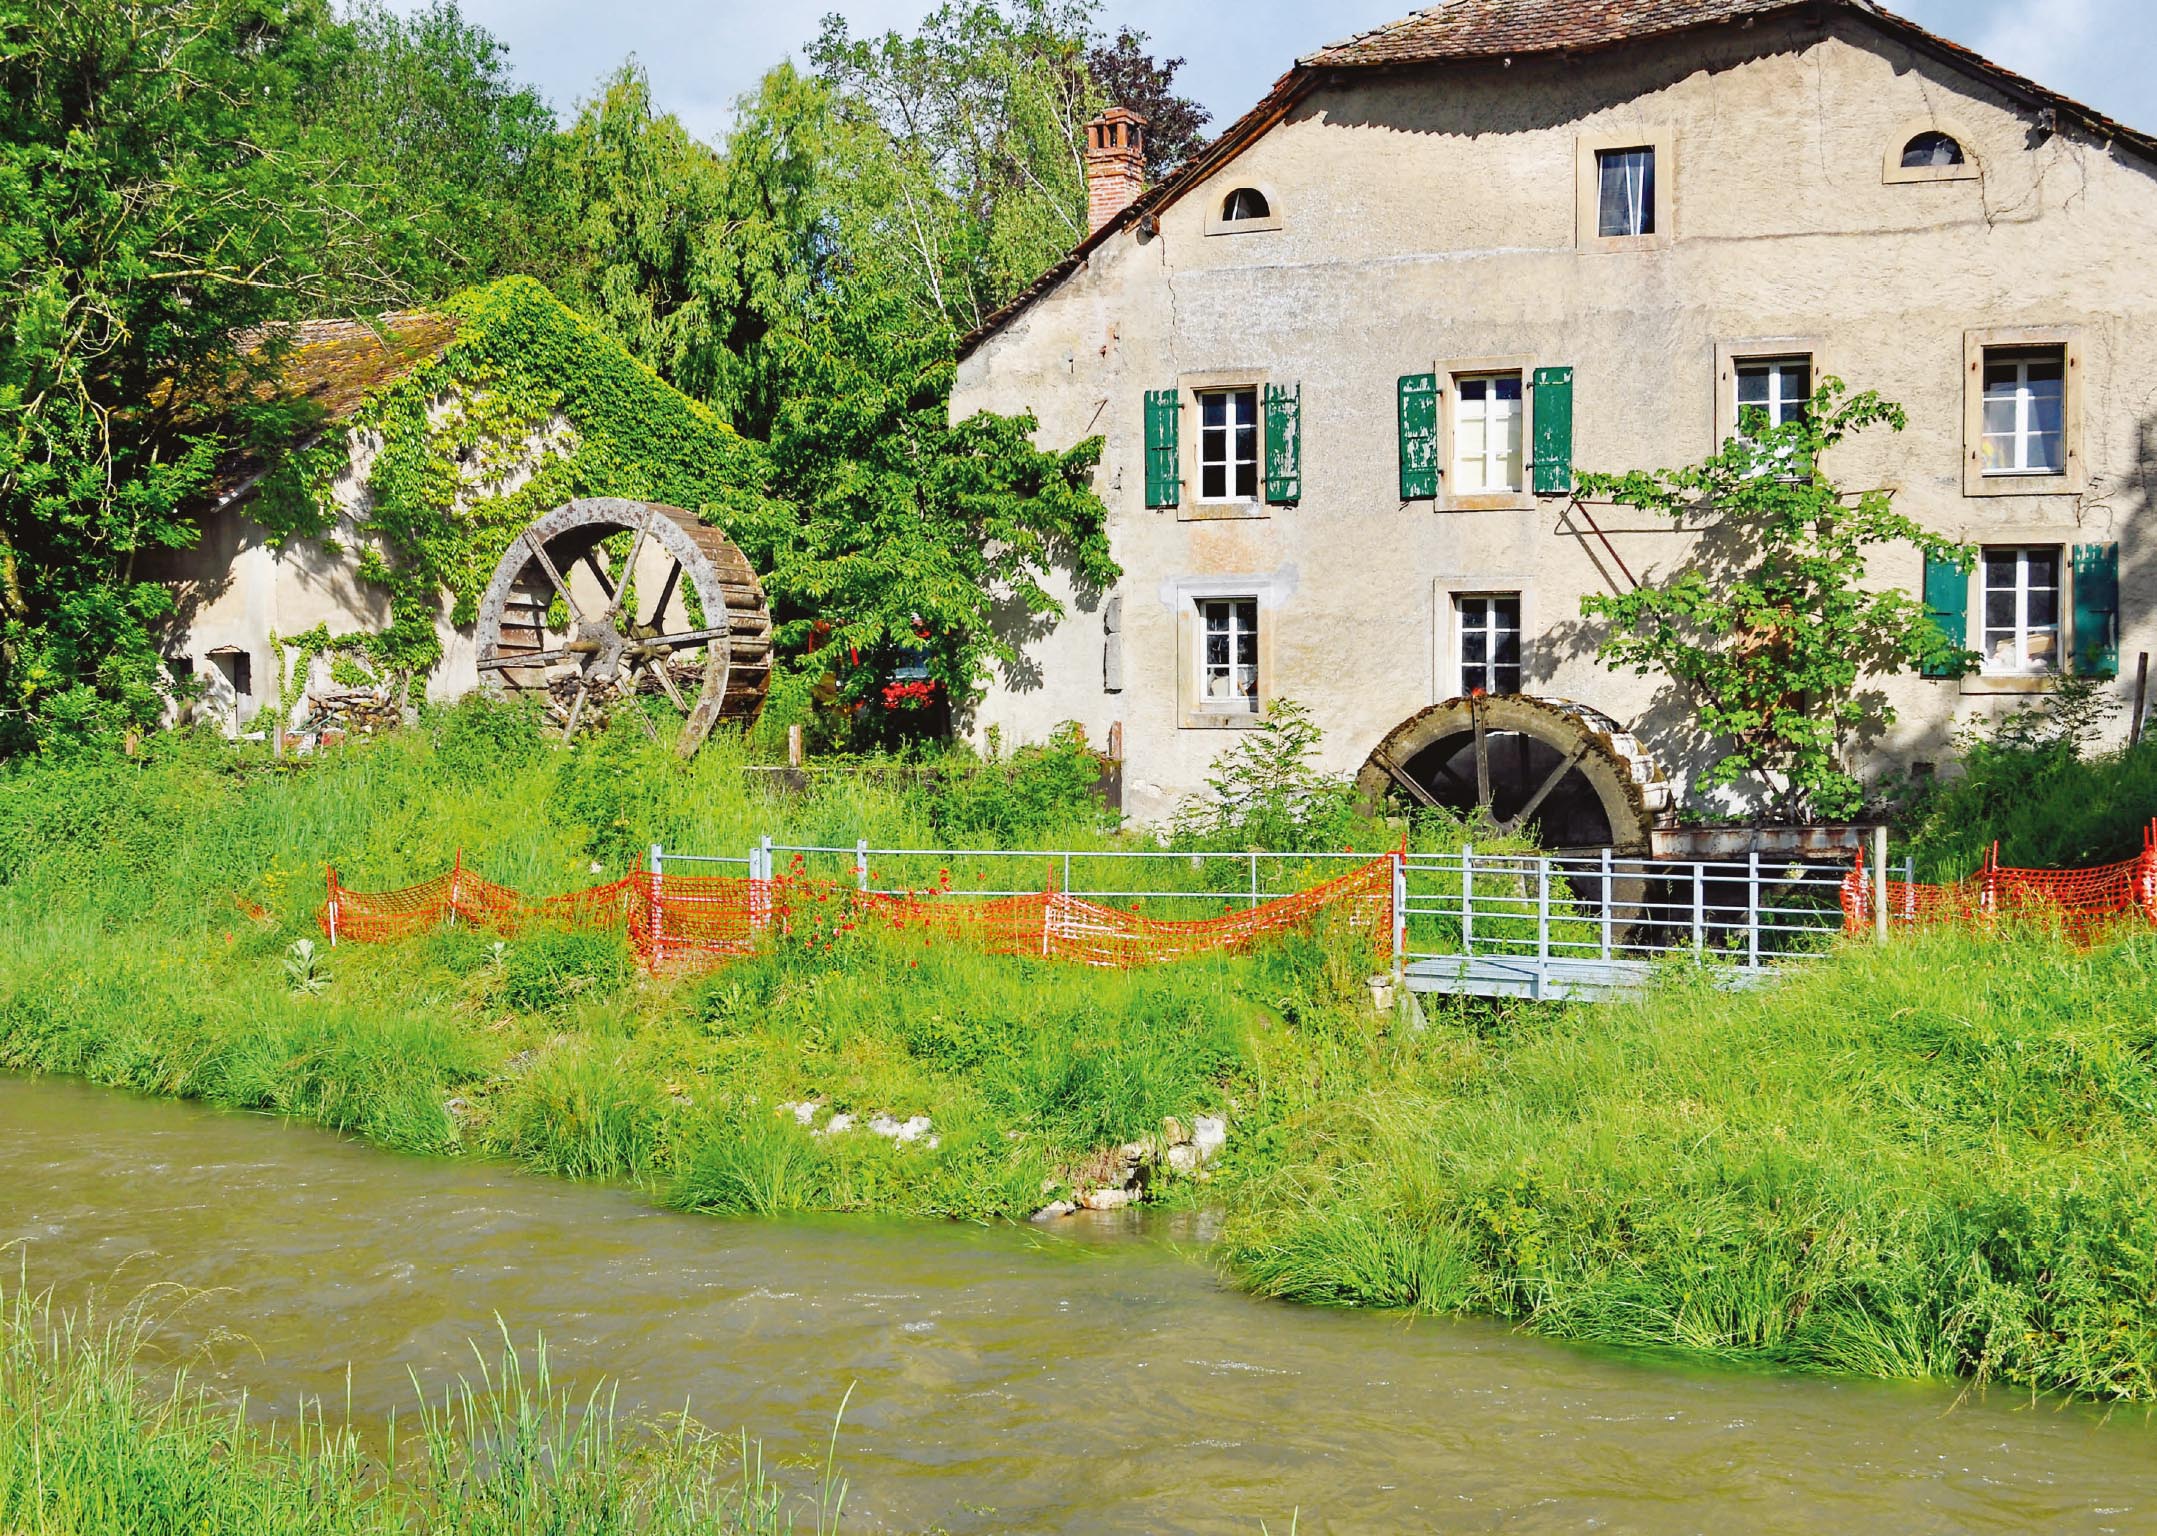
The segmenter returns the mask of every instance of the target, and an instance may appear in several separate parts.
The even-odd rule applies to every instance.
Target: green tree
[[[513,78],[504,46],[486,30],[465,20],[452,0],[436,0],[407,19],[368,0],[351,11],[347,25],[325,31],[322,82],[297,100],[301,141],[349,187],[362,190],[384,264],[415,297],[434,299],[463,286],[519,272],[555,234],[543,209],[532,207],[538,158],[556,129],[554,113],[537,91]]]
[[[1106,102],[1085,68],[1095,9],[1090,0],[952,0],[928,14],[916,33],[856,39],[840,16],[830,15],[809,54],[819,76],[833,88],[842,117],[859,132],[849,140],[848,197],[834,204],[837,237],[855,268],[908,297],[918,312],[956,330],[970,329],[1086,234],[1083,126]]]
[[[0,712],[0,747],[100,735],[152,722],[162,701],[152,626],[171,608],[167,589],[137,571],[141,556],[192,542],[195,507],[232,433],[288,434],[295,407],[257,394],[278,361],[278,335],[261,327],[300,312],[337,312],[399,291],[356,194],[296,129],[294,103],[325,80],[332,23],[313,0],[7,0],[0,4],[0,262],[8,326],[0,342]],[[220,421],[205,417],[203,400],[221,400]]]
[[[1021,639],[1064,608],[1044,584],[1053,567],[1068,567],[1085,585],[1106,586],[1119,576],[1104,534],[1105,508],[1087,483],[1102,446],[1097,437],[1058,453],[1034,446],[1034,418],[981,413],[951,422],[952,337],[913,322],[904,298],[880,291],[847,289],[830,296],[823,314],[785,339],[789,391],[772,442],[777,494],[793,502],[797,519],[775,551],[768,586],[778,607],[780,641],[798,650],[821,638],[860,661],[842,677],[844,699],[858,703],[880,687],[896,654],[923,652],[931,675],[959,707],[974,697],[992,661],[1016,661]]]
[[[1608,663],[1667,675],[1685,692],[1703,732],[1726,743],[1727,751],[1702,782],[1711,787],[1753,778],[1777,812],[1798,817],[1849,815],[1862,804],[1863,788],[1843,765],[1844,741],[1863,724],[1886,725],[1895,717],[1882,699],[1859,694],[1860,681],[1912,669],[1966,667],[1973,660],[1903,590],[1868,587],[1868,560],[1880,547],[1902,543],[1967,567],[1973,552],[1896,512],[1888,491],[1844,492],[1822,469],[1821,454],[1871,426],[1903,430],[1904,412],[1872,391],[1850,396],[1841,379],[1826,379],[1798,420],[1770,428],[1756,411],[1716,455],[1686,469],[1581,475],[1579,492],[1702,530],[1693,562],[1661,582],[1583,599],[1583,613],[1609,623],[1598,653]]]
[[[552,239],[536,243],[533,272],[565,301],[608,327],[630,350],[686,394],[708,401],[717,390],[724,319],[698,282],[699,252],[722,216],[724,171],[718,153],[688,133],[674,116],[655,111],[645,71],[632,58],[609,76],[570,126],[545,146],[534,212],[556,225]]]

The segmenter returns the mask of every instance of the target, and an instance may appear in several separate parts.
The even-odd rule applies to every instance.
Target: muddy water
[[[1528,1340],[1491,1325],[1312,1311],[1254,1301],[1216,1286],[1194,1227],[1106,1220],[1044,1232],[866,1221],[731,1222],[658,1213],[627,1193],[389,1155],[307,1129],[55,1082],[0,1078],[0,1241],[26,1241],[33,1282],[122,1300],[164,1281],[204,1291],[167,1311],[166,1343],[185,1351],[212,1339],[210,1375],[282,1409],[302,1393],[345,1402],[367,1418],[410,1404],[409,1370],[438,1381],[470,1365],[469,1339],[493,1337],[497,1314],[521,1340],[539,1330],[572,1375],[618,1377],[626,1403],[752,1428],[778,1457],[814,1456],[849,1383],[856,1384],[841,1440],[852,1530],[1256,1532],[1260,1521],[1308,1531],[1890,1532],[2157,1531],[2157,1422],[1920,1389],[1689,1370]]]

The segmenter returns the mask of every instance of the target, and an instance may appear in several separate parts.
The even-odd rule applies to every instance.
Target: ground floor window
[[[2051,675],[2060,669],[2061,549],[2057,546],[2021,547],[1985,547],[1981,564],[1983,627],[1982,642],[1983,670],[1987,675]]]
[[[1521,687],[1521,606],[1519,594],[1460,595],[1454,598],[1460,663],[1460,694],[1518,694]]]
[[[1811,395],[1811,359],[1803,356],[1741,360],[1737,368],[1737,429],[1740,436],[1749,436],[1754,429],[1786,426],[1802,419]]]
[[[1201,631],[1198,684],[1199,708],[1210,713],[1258,713],[1260,706],[1258,679],[1258,604],[1255,597],[1208,597],[1197,600]]]

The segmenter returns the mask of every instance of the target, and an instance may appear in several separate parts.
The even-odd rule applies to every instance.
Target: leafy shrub
[[[633,706],[619,710],[605,731],[583,739],[561,754],[549,807],[552,814],[573,829],[591,856],[614,865],[634,862],[644,850],[650,830],[656,826],[671,776],[668,753],[649,739],[633,713]]]
[[[1050,831],[1084,827],[1112,830],[1118,820],[1099,795],[1102,760],[1086,746],[1080,726],[1068,721],[1057,728],[1046,744],[1022,746],[1006,760],[992,756],[946,778],[929,807],[938,834],[956,838],[983,838],[1012,845],[1038,839]]]
[[[2087,744],[2110,713],[2095,679],[2062,678],[2057,693],[1958,739],[1961,772],[1918,788],[1903,805],[1899,819],[1906,830],[1921,879],[1947,880],[1964,877],[1978,869],[1995,840],[2004,864],[2029,868],[2068,868],[2125,860],[2139,852],[2143,831],[2157,810],[2157,749],[2147,745],[2092,755]]]
[[[1323,735],[1305,706],[1286,699],[1276,701],[1258,726],[1243,733],[1214,760],[1205,793],[1188,798],[1172,818],[1172,838],[1178,847],[1312,852],[1339,849],[1361,826],[1350,782],[1314,766]]]
[[[618,989],[630,974],[632,962],[625,940],[618,934],[567,929],[535,929],[511,943],[502,956],[498,997],[505,1006],[522,1011],[555,1013],[575,1002],[602,997]]]
[[[540,710],[535,699],[499,697],[482,690],[429,717],[437,764],[454,780],[468,785],[530,766],[546,751]]]

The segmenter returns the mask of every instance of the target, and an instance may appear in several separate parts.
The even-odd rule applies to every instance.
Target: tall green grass
[[[1398,1046],[1366,1094],[1312,1097],[1241,1190],[1224,1261],[1254,1289],[1306,1301],[1492,1312],[1558,1336],[1760,1359],[1800,1368],[1902,1378],[1977,1377],[2035,1390],[2157,1401],[2157,939],[2145,934],[2084,952],[2037,933],[2009,939],[1940,933],[1885,948],[1851,946],[1776,986],[1731,996],[1688,983],[1583,1017],[1526,1011]]]
[[[794,1493],[769,1478],[753,1442],[713,1436],[683,1417],[664,1424],[624,1422],[603,1388],[578,1394],[556,1379],[543,1344],[524,1355],[506,1341],[497,1362],[475,1354],[476,1370],[392,1425],[376,1444],[315,1406],[288,1421],[267,1424],[158,1364],[145,1314],[133,1310],[108,1323],[55,1309],[48,1299],[19,1290],[0,1299],[0,1529],[17,1536],[392,1536],[450,1530],[466,1536],[671,1536],[778,1536],[795,1531],[837,1532],[845,1491],[828,1461],[818,1486]]]
[[[0,786],[0,1063],[300,1118],[418,1152],[499,1157],[561,1176],[631,1180],[682,1208],[763,1214],[813,1209],[1015,1218],[1068,1191],[1104,1149],[1200,1113],[1228,1115],[1232,1140],[1205,1194],[1229,1205],[1228,1271],[1256,1289],[1307,1301],[1489,1311],[1553,1334],[1891,1376],[1970,1376],[2115,1399],[2157,1399],[2156,939],[2141,934],[2086,952],[2041,936],[1940,935],[1840,950],[1772,986],[1732,995],[1673,971],[1667,990],[1612,1008],[1433,1007],[1427,1028],[1369,1007],[1370,950],[1322,930],[1287,935],[1257,954],[1122,973],[992,955],[864,927],[701,973],[645,974],[618,937],[536,929],[506,939],[466,929],[318,954],[319,992],[289,985],[284,953],[310,926],[325,861],[365,888],[431,875],[460,846],[470,867],[538,894],[577,887],[645,843],[723,852],[764,834],[832,846],[1148,847],[1054,785],[1013,789],[1019,769],[951,766],[969,788],[899,775],[835,776],[783,794],[724,738],[686,767],[628,732],[565,754],[475,705],[384,741],[283,769],[212,743],[160,742],[151,760],[14,768]],[[930,1118],[935,1141],[811,1133],[791,1106]],[[1470,828],[1430,821],[1410,830],[1416,848],[1498,847]],[[1178,859],[1152,860],[1160,882],[1240,878]],[[931,883],[937,872],[892,860],[876,883]],[[1190,1181],[1150,1193],[1195,1200]]]

